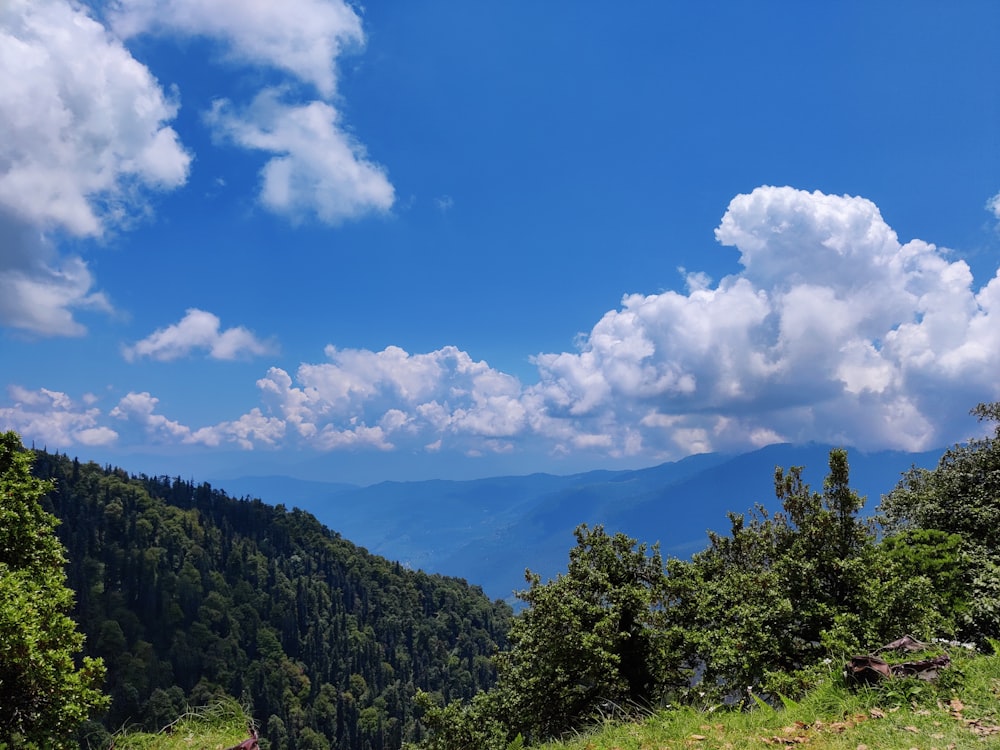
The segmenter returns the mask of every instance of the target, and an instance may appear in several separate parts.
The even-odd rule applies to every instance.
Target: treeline
[[[935,638],[958,639],[989,649],[1000,637],[1000,403],[978,405],[973,414],[997,425],[993,436],[950,448],[934,471],[913,468],[883,500],[874,519],[861,515],[865,500],[850,487],[847,452],[834,449],[822,491],[815,491],[801,480],[801,468],[775,469],[775,491],[780,510],[772,514],[759,505],[748,514],[731,514],[729,535],[710,534],[708,547],[688,560],[663,560],[657,548],[596,528],[579,527],[566,573],[549,582],[528,574],[528,589],[520,595],[527,606],[512,622],[509,649],[497,656],[498,684],[467,702],[444,703],[432,695],[417,696],[433,733],[424,743],[426,750],[498,750],[545,741],[611,716],[626,717],[671,705],[689,705],[705,710],[752,707],[764,701],[779,706],[829,679],[843,679],[840,668],[852,654],[864,654],[907,633],[928,641]]]
[[[512,611],[463,581],[416,572],[372,555],[323,527],[308,513],[230,496],[210,486],[164,477],[132,476],[121,470],[38,451],[33,474],[55,484],[41,504],[62,521],[56,531],[67,552],[67,584],[77,595],[72,615],[87,636],[83,654],[104,660],[111,703],[100,723],[85,724],[82,742],[98,748],[109,732],[128,725],[157,730],[177,718],[189,704],[201,704],[226,694],[246,701],[271,749],[310,750],[334,747],[367,750],[397,747],[424,737],[413,703],[418,689],[442,701],[465,701],[494,685],[495,672],[491,657],[504,646]]]

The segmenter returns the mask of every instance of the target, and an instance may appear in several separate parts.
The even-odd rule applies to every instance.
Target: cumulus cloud
[[[274,345],[258,339],[251,331],[241,326],[221,330],[221,320],[212,313],[193,308],[187,310],[185,316],[177,323],[156,331],[133,345],[124,348],[123,355],[130,361],[143,357],[167,361],[190,355],[194,350],[204,350],[214,359],[229,360],[250,356],[258,356],[273,353]]]
[[[298,219],[313,215],[323,222],[334,225],[372,211],[387,212],[394,202],[394,191],[382,167],[368,160],[363,146],[340,127],[338,111],[330,104],[320,101],[292,105],[281,100],[279,92],[270,89],[261,92],[249,107],[240,112],[227,100],[216,101],[207,119],[221,137],[243,147],[274,154],[261,171],[260,201],[272,211]]]
[[[348,49],[362,49],[365,40],[358,14],[341,0],[291,0],[280,4],[259,0],[121,0],[105,4],[107,29],[86,4],[68,0],[11,0],[0,4],[0,218],[0,324],[42,335],[80,335],[86,331],[76,316],[82,310],[112,311],[111,303],[99,289],[87,262],[78,255],[62,254],[52,239],[67,236],[96,239],[149,213],[148,191],[176,189],[187,181],[192,159],[171,124],[178,112],[178,94],[165,92],[148,68],[133,57],[122,41],[146,32],[217,39],[233,64],[261,66],[286,73],[291,83],[281,96],[268,89],[246,107],[219,101],[208,116],[220,139],[272,155],[261,174],[260,201],[269,209],[296,219],[312,215],[331,225],[372,211],[383,212],[391,208],[395,195],[383,168],[368,159],[363,146],[345,130],[336,107],[337,59]],[[289,91],[305,82],[319,94],[320,100],[291,101]]]
[[[521,385],[517,379],[498,371],[452,346],[424,354],[410,354],[396,346],[377,351],[342,349],[330,346],[325,349],[329,362],[299,366],[295,380],[282,368],[273,368],[257,383],[270,412],[279,415],[301,438],[321,449],[372,447],[385,451],[402,443],[427,446],[429,450],[440,450],[442,437],[479,446],[486,450],[507,450],[497,439],[521,434],[526,424],[526,412],[520,400]]]
[[[12,405],[0,408],[0,424],[5,429],[12,429],[18,432],[27,440],[33,440],[40,446],[61,449],[76,445],[96,446],[109,444],[117,441],[118,433],[108,427],[99,424],[100,409],[75,403],[67,394],[47,389],[29,390],[13,384],[7,390]]]
[[[235,61],[279,69],[313,85],[325,98],[335,94],[337,77],[336,60],[345,49],[360,48],[365,42],[360,19],[350,6],[339,0],[289,0],[279,3],[268,0],[119,0],[113,6],[111,16],[113,28],[125,38],[146,32],[215,37],[226,45],[227,53]]]
[[[275,446],[284,437],[286,426],[282,420],[265,416],[259,409],[255,408],[235,421],[226,421],[213,426],[202,428],[190,434],[184,442],[199,443],[209,446],[216,446],[229,442],[235,443],[245,450],[251,450],[258,445]]]
[[[164,93],[152,74],[80,6],[60,0],[11,0],[0,7],[0,65],[5,81],[0,93],[0,204],[35,227],[57,226],[79,236],[99,235],[107,223],[116,223],[136,201],[135,185],[163,188],[177,187],[187,179],[190,157],[179,143],[176,132],[166,124],[175,117],[177,106]]]
[[[261,172],[259,201],[271,211],[299,220],[310,216],[332,225],[373,212],[388,212],[394,201],[394,190],[383,168],[369,159],[363,145],[344,128],[337,107],[337,60],[345,50],[362,48],[365,41],[359,16],[342,0],[292,0],[278,4],[264,0],[119,0],[111,14],[113,28],[126,38],[143,33],[210,37],[222,43],[230,60],[284,72],[293,84],[310,84],[320,98],[297,98],[298,85],[262,89],[248,106],[221,99],[215,102],[205,118],[220,140],[271,155]]]
[[[129,392],[109,413],[111,417],[131,422],[142,427],[149,436],[169,442],[189,442],[191,434],[191,428],[155,412],[159,399],[146,392]]]
[[[687,292],[625,296],[621,309],[609,312],[586,336],[579,352],[538,355],[540,382],[528,390],[538,398],[539,429],[558,436],[571,423],[570,436],[594,425],[617,446],[631,444],[661,455],[749,446],[781,440],[819,440],[849,443],[863,447],[928,448],[954,436],[953,424],[975,401],[1000,396],[994,373],[1000,368],[1000,320],[995,313],[1000,277],[977,291],[967,263],[920,239],[902,244],[872,202],[859,198],[763,186],[732,201],[715,235],[721,243],[738,249],[743,270],[709,289],[702,280]]]
[[[283,421],[263,415],[258,408],[234,421],[225,421],[218,424],[194,430],[190,427],[157,412],[159,400],[148,392],[130,392],[109,412],[110,416],[139,426],[149,438],[161,443],[199,444],[215,448],[224,443],[234,443],[246,450],[251,450],[257,445],[275,445],[285,432]]]
[[[80,5],[58,0],[11,0],[0,7],[0,137],[0,323],[41,335],[80,335],[85,330],[74,318],[75,309],[111,310],[108,300],[97,290],[87,263],[78,256],[61,256],[50,238],[54,232],[93,238],[145,211],[142,188],[171,189],[185,183],[191,158],[168,123],[175,117],[177,106],[148,71]]]
[[[685,271],[686,291],[627,295],[582,338],[577,351],[535,355],[539,381],[526,385],[453,347],[416,355],[391,346],[380,352],[327,348],[329,362],[300,365],[294,376],[276,367],[257,383],[269,410],[286,421],[300,438],[326,449],[363,445],[358,429],[380,429],[367,442],[375,447],[414,445],[430,450],[461,446],[469,452],[508,450],[514,443],[542,439],[556,455],[577,452],[664,459],[713,450],[745,450],[775,442],[819,440],[871,448],[926,449],[962,437],[960,424],[971,403],[1000,397],[995,373],[1000,370],[1000,275],[978,290],[967,263],[921,239],[902,243],[872,202],[862,198],[763,186],[732,200],[715,234],[721,244],[738,250],[743,270],[714,284],[702,273]]]
[[[732,200],[716,232],[719,243],[737,250],[743,269],[714,283],[702,273],[684,271],[685,291],[625,295],[619,308],[607,312],[579,341],[577,351],[536,354],[537,381],[527,384],[454,346],[417,354],[392,346],[379,351],[326,347],[324,361],[300,364],[294,372],[273,366],[256,382],[263,403],[236,420],[194,430],[157,413],[157,400],[148,393],[129,393],[110,414],[136,423],[160,439],[213,446],[228,442],[245,448],[300,445],[322,450],[458,451],[470,456],[524,449],[543,449],[553,453],[668,460],[699,452],[747,450],[774,442],[815,440],[872,449],[926,450],[967,437],[967,410],[978,401],[1000,400],[1000,272],[978,288],[966,262],[922,239],[901,242],[872,202],[861,198],[763,186]],[[39,392],[31,397],[55,411],[88,415],[76,431],[99,428],[94,411],[67,407],[63,396]],[[150,350],[166,352],[177,346],[166,336]],[[18,414],[28,411],[29,398],[21,397]]]

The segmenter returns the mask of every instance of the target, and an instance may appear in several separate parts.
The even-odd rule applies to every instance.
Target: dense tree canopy
[[[609,535],[600,525],[590,529],[585,524],[575,529],[576,546],[570,549],[568,571],[545,583],[535,573],[525,572],[529,588],[517,595],[527,605],[515,619],[509,634],[509,648],[496,657],[499,675],[498,685],[466,706],[456,701],[445,707],[424,699],[425,721],[432,733],[424,745],[429,750],[499,750],[522,741],[533,742],[557,736],[603,717],[628,715],[656,708],[665,692],[686,680],[671,652],[676,640],[664,619],[667,585],[663,562],[657,547],[650,549],[623,534]]]
[[[56,480],[45,501],[62,521],[59,532],[67,548],[69,582],[77,593],[76,617],[87,636],[86,653],[105,658],[112,702],[103,722],[112,731],[126,724],[157,730],[182,714],[187,704],[201,704],[225,694],[247,701],[272,750],[396,748],[423,735],[412,702],[418,688],[443,700],[467,700],[496,681],[490,658],[503,643],[511,614],[508,605],[491,601],[464,581],[421,573],[372,555],[322,526],[311,514],[253,500],[236,500],[211,487],[165,477],[132,477],[120,470],[41,453],[35,467],[39,476]]]
[[[977,640],[1000,637],[1000,402],[978,405],[972,412],[982,421],[994,423],[993,435],[956,445],[947,451],[933,470],[915,468],[906,474],[897,487],[884,498],[880,508],[884,523],[891,532],[911,532],[900,538],[908,540],[908,546],[919,542],[925,546],[930,538],[926,532],[937,531],[934,556],[940,566],[947,562],[948,579],[943,584],[950,601],[961,604],[959,616],[960,636]],[[900,551],[900,556],[917,557]]]
[[[64,522],[58,531],[69,552],[68,581],[78,594],[75,615],[88,635],[87,654],[106,659],[112,700],[106,725],[138,721],[153,729],[166,723],[187,704],[226,694],[247,698],[271,749],[342,748],[373,750],[413,740],[432,750],[492,750],[541,741],[610,715],[679,702],[749,705],[799,693],[830,670],[821,666],[905,634],[997,636],[1000,624],[1000,427],[994,437],[951,448],[934,471],[913,470],[882,502],[881,526],[862,515],[865,500],[850,488],[847,452],[833,450],[822,492],[814,492],[802,479],[801,467],[775,470],[776,513],[759,506],[748,515],[730,514],[730,533],[709,535],[709,546],[688,560],[663,561],[658,549],[601,528],[578,527],[566,572],[547,582],[528,572],[523,609],[510,624],[510,610],[460,581],[415,573],[356,548],[303,512],[230,497],[208,486],[160,477],[139,477],[42,453],[35,468],[43,483],[29,477],[25,455],[9,450],[5,497],[42,499]],[[53,519],[36,507],[10,505],[0,532],[8,566],[34,564],[32,555],[48,560],[46,571],[62,571],[60,547],[24,545],[18,533],[52,537]],[[0,628],[19,617],[23,602],[7,592],[28,590],[23,579],[13,586],[3,579]],[[978,406],[979,417],[1000,422],[1000,404]],[[53,599],[64,612],[72,600],[66,590]],[[79,650],[71,626],[61,641]]]
[[[665,567],[659,553],[621,534],[608,535],[602,527],[578,529],[566,573],[547,583],[528,573],[529,589],[520,596],[528,606],[516,616],[509,635],[510,649],[498,656],[499,685],[467,705],[425,705],[429,750],[501,750],[520,737],[529,743],[552,737],[637,705],[648,708],[679,701],[697,704],[755,705],[754,697],[794,696],[816,680],[825,659],[843,660],[853,652],[865,651],[907,633],[930,637],[948,624],[947,599],[934,596],[936,578],[951,571],[945,554],[937,566],[909,567],[907,555],[879,544],[875,523],[860,516],[865,500],[850,488],[847,451],[833,450],[822,493],[814,492],[801,478],[801,467],[775,470],[775,492],[781,511],[771,514],[760,506],[748,517],[730,513],[730,534],[709,534],[709,547],[686,561],[672,559]],[[948,538],[924,540],[947,548]]]
[[[678,679],[670,658],[670,640],[663,617],[667,582],[660,553],[622,534],[608,535],[602,527],[580,527],[575,532],[577,545],[570,550],[568,571],[545,583],[535,574],[527,573],[529,588],[518,595],[528,606],[515,621],[509,635],[510,649],[498,657],[501,693],[505,696],[512,727],[530,737],[551,737],[599,716],[655,707],[667,686]]]
[[[749,699],[746,690],[762,693],[795,693],[804,688],[809,675],[802,672],[824,658],[844,658],[850,651],[865,650],[908,631],[926,636],[942,622],[929,599],[930,585],[926,578],[906,578],[878,546],[875,526],[859,515],[865,501],[849,487],[849,470],[846,451],[835,450],[830,453],[830,470],[822,493],[815,493],[801,478],[801,467],[775,471],[775,491],[783,511],[770,515],[761,507],[747,521],[743,515],[730,514],[731,535],[710,534],[710,546],[690,561],[671,560],[669,569],[674,602],[670,616],[685,635],[688,663],[697,666],[702,676],[698,692],[721,699]]]
[[[40,501],[53,486],[30,475],[32,454],[24,450],[16,433],[0,433],[0,747],[72,747],[75,730],[91,712],[107,703],[100,690],[105,671],[101,662],[87,657],[79,664],[75,663],[85,640],[69,615],[73,605],[73,593],[66,585],[64,550],[54,532],[58,520],[41,508]]]

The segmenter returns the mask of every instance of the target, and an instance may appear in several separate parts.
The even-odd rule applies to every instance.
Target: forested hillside
[[[467,703],[442,704],[421,696],[432,735],[424,744],[425,750],[507,750],[574,734],[614,717],[631,718],[678,706],[704,716],[715,711],[788,708],[817,690],[848,706],[847,691],[860,686],[881,700],[899,696],[906,707],[920,699],[941,707],[966,683],[962,665],[954,666],[948,650],[1000,652],[1000,406],[1000,402],[975,406],[972,414],[993,426],[993,435],[951,447],[932,470],[913,468],[882,501],[874,518],[863,515],[865,500],[851,485],[847,450],[831,449],[821,492],[803,480],[802,467],[775,468],[773,475],[777,512],[759,506],[749,514],[729,513],[729,534],[710,533],[708,546],[687,560],[662,558],[659,548],[599,527],[580,526],[566,572],[549,581],[531,574],[528,589],[518,595],[527,604],[511,625],[508,650],[497,657],[498,685]],[[1000,734],[995,714],[996,685],[983,676],[979,685],[990,684],[978,710],[989,735]],[[676,743],[647,742],[631,731],[627,746],[671,746]],[[899,648],[911,655],[905,659],[891,656]],[[708,735],[691,734],[688,740],[708,741]],[[720,737],[718,747],[740,746]],[[798,744],[775,737],[777,744]]]
[[[412,702],[418,688],[447,700],[467,700],[496,680],[490,656],[504,644],[511,610],[460,580],[414,572],[365,551],[325,528],[308,513],[232,498],[210,486],[164,477],[130,476],[126,472],[39,451],[33,473],[56,484],[43,504],[62,521],[57,530],[68,554],[68,584],[77,594],[74,617],[87,637],[84,654],[104,658],[112,702],[102,724],[109,729],[138,724],[154,730],[172,721],[188,702],[199,703],[224,693],[246,700],[272,748],[292,750],[311,748],[390,748],[421,737]],[[104,733],[91,725],[92,738]]]

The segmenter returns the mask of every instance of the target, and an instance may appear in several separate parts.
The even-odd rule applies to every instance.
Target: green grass
[[[811,750],[958,750],[977,748],[1000,748],[1000,656],[963,656],[952,652],[955,672],[936,688],[913,680],[896,680],[880,689],[850,690],[838,675],[833,674],[802,701],[777,710],[765,706],[746,711],[678,709],[660,712],[637,724],[607,724],[568,740],[543,746],[545,750],[687,750],[694,747],[709,750],[770,750],[803,746]]]
[[[114,736],[114,750],[223,750],[234,746],[248,738],[250,719],[244,709],[234,700],[227,700],[211,705],[191,710],[164,729],[156,733],[134,732],[122,732]]]

